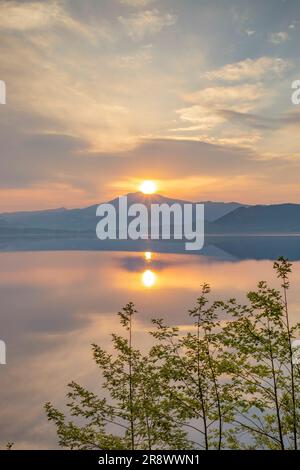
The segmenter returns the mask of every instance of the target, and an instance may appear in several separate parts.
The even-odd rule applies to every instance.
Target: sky
[[[33,210],[60,207],[82,207],[137,190],[142,180],[155,180],[160,194],[196,201],[211,200],[263,204],[300,201],[300,156],[299,141],[300,107],[292,104],[292,82],[300,78],[300,1],[296,0],[124,0],[0,1],[0,79],[6,83],[6,104],[0,106],[0,211]]]

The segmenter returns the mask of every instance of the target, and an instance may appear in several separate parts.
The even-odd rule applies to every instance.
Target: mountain
[[[199,203],[201,203],[205,205],[205,220],[210,221],[208,222],[213,222],[226,215],[234,211],[239,208],[250,207],[236,202],[231,202],[227,203],[221,202],[203,201]]]
[[[10,228],[52,230],[66,230],[78,232],[88,232],[93,231],[94,234],[98,219],[96,216],[96,210],[99,204],[96,204],[85,208],[75,209],[68,209],[62,208],[50,210],[27,212],[4,213],[0,214],[0,231],[3,227]],[[135,203],[143,203],[148,207],[152,204],[160,204],[165,203],[169,205],[176,203],[182,205],[191,202],[182,200],[172,199],[157,194],[149,196],[139,193],[131,193],[127,195],[128,201],[128,205]],[[238,208],[243,206],[237,203],[220,203],[207,201],[209,202],[204,202],[205,206],[205,217],[207,221],[211,222]],[[108,202],[115,207],[118,215],[118,197]]]
[[[300,204],[288,204],[266,205],[247,206],[237,203],[229,203],[204,201],[206,222],[205,227],[206,235],[226,235],[231,234],[235,235],[258,234],[293,234],[300,233]],[[0,235],[22,236],[24,234],[29,237],[33,234],[35,235],[45,233],[46,237],[62,236],[67,233],[71,236],[82,236],[95,237],[95,230],[99,218],[95,215],[99,203],[85,208],[77,209],[68,209],[62,208],[41,211],[6,213],[0,214]],[[128,206],[135,203],[143,203],[148,207],[152,204],[166,204],[170,206],[176,203],[182,205],[191,202],[168,198],[157,194],[149,196],[139,193],[131,193],[127,195],[128,201]],[[118,198],[109,201],[116,209],[118,216]]]
[[[209,229],[210,233],[235,234],[291,234],[300,233],[300,204],[278,204],[276,205],[261,205],[246,207],[240,207],[220,218],[211,225]]]
[[[242,207],[248,207],[236,202],[223,203],[225,202],[200,201],[199,204],[205,204],[205,220],[212,222],[227,214],[236,209]],[[176,199],[169,198],[158,194],[150,195],[145,196],[142,192],[139,192],[127,194],[128,204],[139,203],[144,203],[148,208],[152,204],[162,204],[164,203],[170,206],[173,204],[179,204],[182,206],[185,204],[190,204],[191,201]],[[108,202],[118,208],[118,198]]]
[[[246,259],[275,259],[279,256],[285,256],[292,260],[300,260],[300,204],[287,204],[246,206],[236,203],[217,203],[206,201],[205,206],[206,217],[205,228],[205,245],[200,254],[210,256],[216,256],[231,260]],[[89,250],[96,251],[100,250],[111,251],[153,251],[169,253],[186,253],[185,244],[180,240],[111,240],[99,241],[96,236],[96,226],[99,219],[96,216],[97,204],[81,209],[69,209],[62,208],[41,211],[8,213],[0,214],[0,252],[21,251],[68,251]],[[164,197],[159,195],[145,196],[140,193],[133,193],[128,195],[128,205],[135,203],[144,203],[148,205],[154,203],[171,205],[175,203],[183,204],[189,202]],[[109,202],[118,208],[118,198]]]

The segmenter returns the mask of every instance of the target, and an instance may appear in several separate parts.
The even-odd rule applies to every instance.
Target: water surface
[[[211,284],[214,298],[237,296],[242,301],[246,291],[255,287],[257,280],[264,279],[279,285],[272,272],[272,260],[238,260],[234,257],[211,256],[162,253],[146,254],[142,252],[52,252],[13,252],[0,254],[0,338],[7,343],[7,366],[0,366],[1,385],[0,390],[0,444],[13,440],[18,448],[55,448],[57,441],[53,425],[47,422],[42,406],[48,399],[59,407],[63,406],[66,384],[73,379],[96,391],[99,389],[99,375],[91,357],[90,343],[95,342],[106,348],[110,347],[109,335],[113,332],[121,332],[115,315],[127,301],[134,301],[139,311],[135,323],[134,341],[137,347],[146,348],[151,339],[145,336],[152,317],[162,317],[169,323],[188,327],[189,321],[187,310],[193,306],[201,284],[206,281]],[[291,314],[294,321],[300,318],[300,294],[298,290],[300,278],[300,261],[294,265],[290,295]]]

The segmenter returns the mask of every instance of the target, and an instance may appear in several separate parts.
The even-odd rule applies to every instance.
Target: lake
[[[0,397],[0,446],[12,440],[18,449],[27,448],[38,449],[58,447],[54,426],[47,422],[42,406],[47,401],[52,401],[57,407],[63,407],[67,383],[74,379],[96,392],[99,388],[99,374],[92,360],[90,344],[95,342],[106,348],[110,348],[110,333],[121,331],[116,314],[128,301],[134,301],[139,312],[134,322],[134,342],[137,347],[146,348],[152,341],[146,334],[152,318],[163,317],[167,323],[179,325],[184,329],[191,322],[186,312],[193,306],[201,284],[206,281],[212,285],[212,299],[236,296],[239,300],[243,300],[246,291],[255,288],[257,281],[263,279],[280,286],[272,271],[272,261],[264,259],[240,259],[219,249],[213,252],[197,255],[174,253],[83,251],[0,252],[0,277],[1,321],[0,338],[7,344],[7,365],[0,367],[1,380]],[[300,318],[300,297],[298,288],[300,280],[300,261],[295,261],[290,294],[290,309],[293,322]]]

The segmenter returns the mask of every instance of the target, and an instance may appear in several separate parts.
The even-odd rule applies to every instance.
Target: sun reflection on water
[[[145,287],[150,288],[154,286],[156,282],[157,278],[155,273],[154,272],[150,270],[147,270],[143,272],[142,277],[142,282]]]

